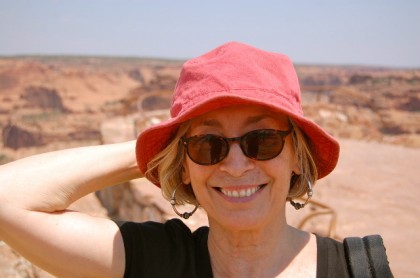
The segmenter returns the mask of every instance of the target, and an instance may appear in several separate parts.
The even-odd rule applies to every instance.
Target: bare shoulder
[[[304,242],[304,246],[291,262],[288,266],[278,277],[295,277],[293,278],[300,277],[316,277],[317,265],[317,244],[316,235],[300,231],[301,232],[300,236]]]

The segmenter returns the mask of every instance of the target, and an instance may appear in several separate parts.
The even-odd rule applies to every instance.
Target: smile
[[[242,198],[249,197],[253,195],[262,188],[264,187],[264,185],[260,185],[260,186],[246,188],[242,189],[234,190],[223,188],[219,188],[219,191],[222,193],[226,196],[232,198]]]

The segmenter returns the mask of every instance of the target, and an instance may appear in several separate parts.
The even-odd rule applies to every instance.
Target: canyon
[[[329,176],[319,181],[315,188],[314,202],[304,213],[288,210],[288,218],[291,225],[300,226],[305,230],[331,236],[340,240],[347,236],[361,236],[377,232],[383,236],[392,268],[396,277],[418,277],[420,272],[416,267],[415,258],[420,249],[412,243],[420,240],[420,236],[414,232],[420,228],[417,218],[420,212],[420,205],[416,202],[420,196],[420,177],[415,165],[420,162],[420,69],[404,69],[361,66],[305,65],[295,65],[300,81],[304,113],[339,139],[342,148],[338,168]],[[134,139],[141,130],[167,118],[173,90],[183,61],[141,58],[93,57],[28,56],[24,57],[0,57],[0,165],[34,154],[66,148],[119,142]],[[138,221],[162,221],[176,216],[167,201],[163,199],[158,189],[142,178],[86,196],[74,204],[72,208],[97,216]],[[0,240],[0,277],[51,277],[47,273],[32,265]],[[193,229],[206,224],[205,212],[201,210],[186,222]]]

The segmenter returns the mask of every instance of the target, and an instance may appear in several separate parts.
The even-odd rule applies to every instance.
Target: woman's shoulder
[[[137,276],[146,277],[150,274],[155,277],[167,277],[171,276],[178,277],[196,277],[196,271],[199,270],[203,273],[211,274],[211,269],[207,246],[207,241],[208,227],[202,227],[193,232],[180,219],[171,219],[163,223],[150,221],[144,222],[116,222],[120,229],[124,242],[126,258],[126,268],[125,277]],[[198,277],[212,277],[204,274]]]
[[[327,237],[323,237],[316,234],[317,250],[317,277],[349,277],[343,243],[337,240]]]
[[[328,237],[324,237],[317,234],[315,234],[317,243],[318,249],[321,248],[321,251],[324,252],[331,252],[332,250],[336,250],[333,252],[339,252],[344,251],[343,243],[342,242],[332,238]]]
[[[162,223],[153,221],[141,222],[133,222],[129,221],[125,222],[116,222],[120,229],[126,250],[138,248],[143,248],[147,246],[151,249],[158,249],[169,250],[172,248],[178,252],[184,251],[188,253],[200,250],[200,253],[205,253],[207,250],[208,227],[204,226],[199,228],[193,232],[191,230],[182,220],[174,218]]]
[[[180,219],[174,218],[175,219],[170,219],[164,222],[148,221],[144,222],[122,221],[115,221],[119,227],[122,233],[134,234],[143,233],[152,233],[155,235],[168,235],[170,234],[183,235],[187,237],[200,237],[208,235],[208,227],[204,226],[197,229],[196,231],[192,232],[190,228],[182,221]]]

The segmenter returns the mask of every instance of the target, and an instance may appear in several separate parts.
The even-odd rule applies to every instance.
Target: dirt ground
[[[420,197],[420,149],[415,149],[377,143],[348,140],[340,140],[341,148],[340,160],[334,172],[329,176],[319,181],[316,185],[314,199],[327,204],[337,211],[337,235],[342,238],[349,236],[362,236],[372,234],[381,234],[385,244],[390,265],[396,277],[420,277],[420,272],[418,256],[420,252],[420,223],[419,219],[420,211],[420,205],[418,201]]]

